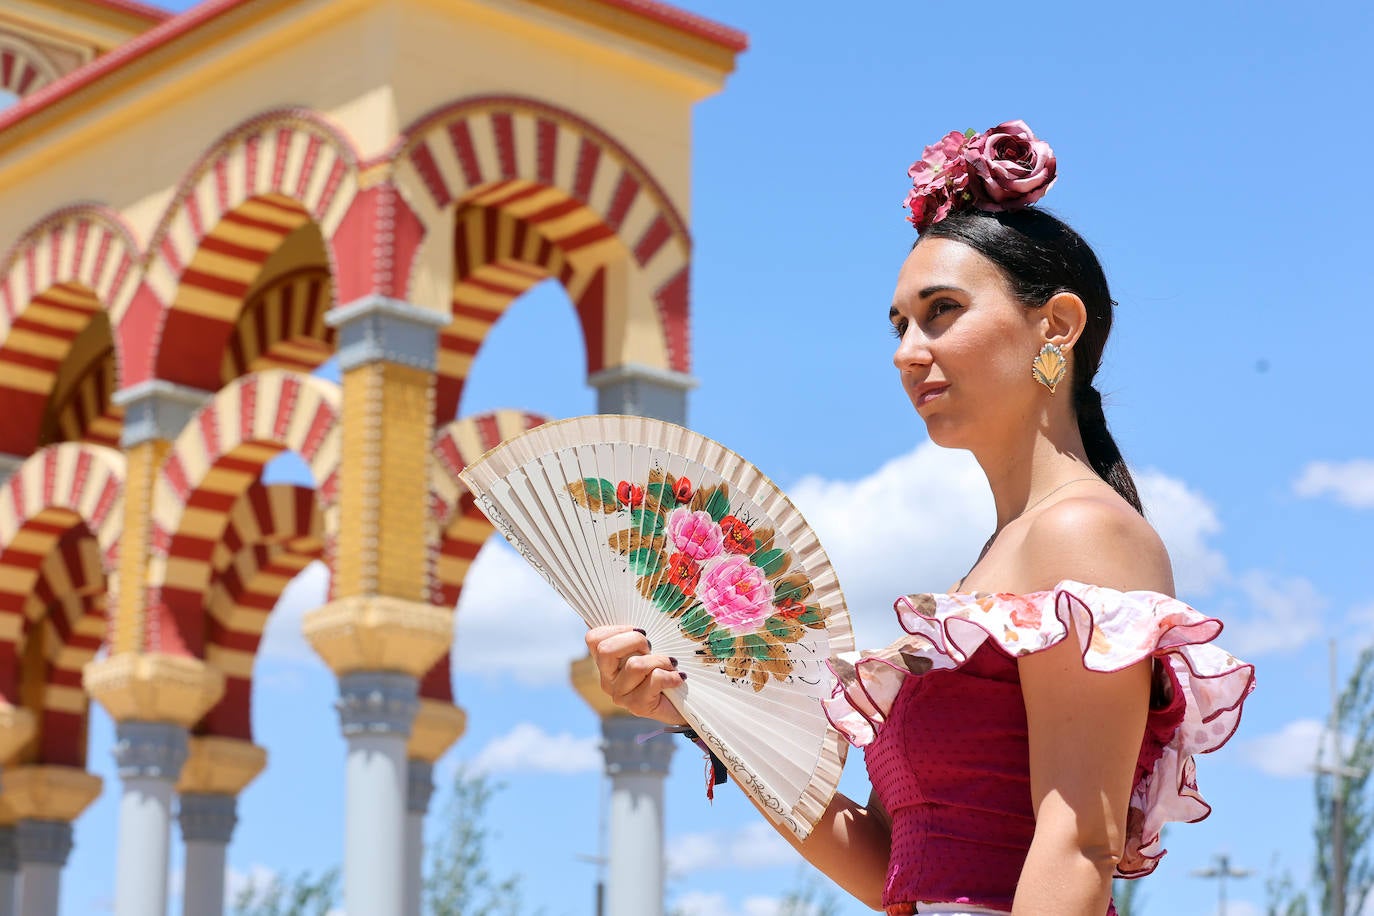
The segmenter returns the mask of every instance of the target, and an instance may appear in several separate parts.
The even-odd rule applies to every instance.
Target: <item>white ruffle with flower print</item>
[[[1196,788],[1194,755],[1219,749],[1229,739],[1239,723],[1243,701],[1254,688],[1254,668],[1211,643],[1222,630],[1222,624],[1176,599],[1151,591],[1118,591],[1064,579],[1052,590],[1023,594],[915,594],[898,599],[894,608],[906,636],[880,651],[834,656],[830,661],[838,682],[830,699],[823,701],[832,723],[858,748],[873,742],[908,674],[961,667],[988,639],[1005,654],[1016,657],[1048,649],[1066,639],[1071,614],[1086,668],[1100,673],[1120,670],[1152,657],[1169,666],[1185,698],[1185,716],[1152,769],[1132,790],[1125,853],[1116,873],[1133,878],[1152,872],[1164,851],[1159,844],[1162,827],[1169,821],[1196,822],[1211,812]]]

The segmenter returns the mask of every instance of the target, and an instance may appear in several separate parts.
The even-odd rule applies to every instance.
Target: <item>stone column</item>
[[[17,818],[14,829],[15,848],[19,869],[19,889],[17,910],[20,916],[58,916],[61,873],[72,846],[72,822],[100,794],[102,782],[100,778],[79,768],[43,765],[10,767],[4,774],[4,798],[7,809]]]
[[[14,825],[4,824],[0,826],[0,916],[15,916],[17,900],[17,873],[18,865]]]
[[[458,706],[439,700],[421,698],[407,750],[408,759],[408,775],[405,853],[406,868],[403,916],[420,916],[422,909],[423,869],[425,854],[423,839],[424,821],[434,789],[432,776],[433,766],[448,748],[461,737],[466,725],[466,713]]]
[[[606,916],[664,916],[664,868],[663,787],[675,742],[664,735],[639,745],[637,736],[662,728],[661,723],[625,714],[601,692],[594,664],[588,656],[572,663],[572,684],[602,720],[605,772],[611,781],[608,824],[609,842],[607,869]]]
[[[686,426],[687,410],[687,392],[698,385],[694,377],[682,373],[636,364],[625,364],[596,372],[588,378],[588,384],[597,389],[598,397],[597,412],[651,417]]]
[[[223,695],[224,675],[199,659],[156,653],[128,652],[88,664],[83,672],[86,689],[116,721],[115,757],[123,786],[119,815],[119,840],[116,869],[115,916],[165,916],[167,910],[168,868],[173,793],[188,755],[188,729]]]
[[[265,767],[267,756],[264,749],[244,740],[215,736],[190,738],[188,758],[176,788],[179,794],[179,821],[185,846],[184,894],[183,912],[188,916],[220,916],[223,912],[227,847],[237,822],[236,797]]]
[[[426,536],[438,329],[448,323],[448,316],[379,295],[369,295],[331,312],[326,321],[339,329],[338,355],[343,377],[342,457],[339,478],[339,510],[348,521],[337,541],[331,603],[307,615],[303,628],[307,639],[339,678],[341,727],[347,740],[344,900],[346,911],[371,916],[400,916],[405,905],[405,837],[408,777],[407,747],[418,705],[417,682],[450,646],[453,611],[427,603],[430,548]]]

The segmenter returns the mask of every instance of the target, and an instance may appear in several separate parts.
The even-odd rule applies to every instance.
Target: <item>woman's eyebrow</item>
[[[919,299],[924,299],[941,292],[954,292],[967,295],[967,291],[955,286],[949,285],[936,285],[923,288],[918,295]]]

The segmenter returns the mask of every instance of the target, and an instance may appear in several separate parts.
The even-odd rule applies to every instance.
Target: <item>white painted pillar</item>
[[[423,869],[425,850],[423,836],[425,816],[434,790],[431,763],[422,759],[410,758],[408,764],[407,805],[405,847],[406,878],[403,916],[421,916],[422,905]]]
[[[62,869],[72,848],[72,824],[62,821],[22,819],[17,823],[15,835],[17,856],[20,870],[18,916],[57,916],[58,912]]]
[[[15,916],[17,903],[17,874],[18,864],[15,833],[15,828],[11,826],[0,826],[0,916]]]
[[[114,753],[124,788],[119,811],[119,844],[117,858],[115,908],[116,916],[165,916],[167,909],[170,832],[174,788],[187,756],[187,729],[171,723],[127,721],[117,724]]]
[[[417,707],[417,678],[398,672],[364,671],[339,676],[340,698],[337,703],[343,735],[347,739],[344,880],[345,912],[370,916],[401,916],[404,904],[408,767],[406,746]]]
[[[665,736],[639,744],[635,738],[658,727],[658,723],[626,715],[612,715],[602,719],[606,773],[610,778],[607,916],[664,916],[663,785],[674,748],[674,740]]]
[[[226,858],[226,850],[236,824],[236,797],[228,794],[200,793],[185,793],[180,796],[178,817],[185,847],[184,899],[183,916],[222,916],[224,905]]]

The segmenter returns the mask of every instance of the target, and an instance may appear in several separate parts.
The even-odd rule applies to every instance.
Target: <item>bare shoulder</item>
[[[1048,506],[1034,517],[1027,529],[1022,546],[1024,567],[1046,588],[1068,579],[1120,590],[1148,590],[1173,595],[1173,577],[1167,550],[1158,534],[1145,518],[1113,492],[1069,497]]]

